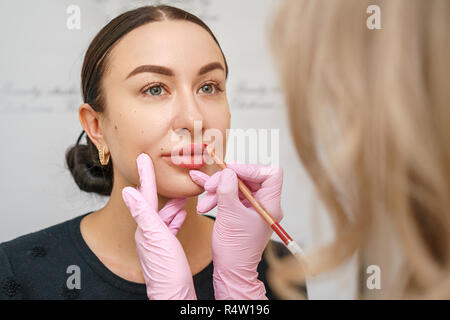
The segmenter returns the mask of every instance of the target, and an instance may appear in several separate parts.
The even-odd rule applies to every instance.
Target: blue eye
[[[206,83],[200,87],[201,92],[208,95],[218,94],[218,92],[222,92],[223,90],[218,84],[214,83]]]
[[[211,94],[215,93],[215,87],[211,84],[207,84],[203,85],[200,89],[201,89],[203,93],[207,94]]]
[[[158,85],[151,86],[144,90],[144,94],[145,93],[149,92],[151,96],[158,96],[162,95],[165,91],[165,90],[161,84],[156,84]]]
[[[142,94],[147,97],[151,96],[155,97],[164,95],[167,93],[171,93],[165,88],[164,84],[160,83],[153,83],[153,85],[149,86],[146,88],[142,90]],[[202,93],[208,95],[214,95],[218,93],[223,91],[219,86],[218,84],[212,83],[206,83],[201,86],[199,90]]]

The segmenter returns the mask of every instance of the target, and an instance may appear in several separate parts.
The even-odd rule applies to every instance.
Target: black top
[[[27,234],[6,242],[0,243],[0,299],[49,299],[53,300],[66,299],[109,299],[122,300],[126,299],[141,300],[147,300],[146,285],[130,281],[120,277],[108,269],[90,249],[83,238],[80,229],[80,220],[93,211],[39,231]],[[214,292],[212,279],[213,269],[212,262],[193,277],[196,292],[198,300],[209,300],[214,299]],[[269,299],[276,299],[267,284],[265,276],[267,268],[267,264],[264,257],[258,266],[259,278],[266,285],[266,294]],[[79,267],[80,289],[74,288],[74,276],[77,272],[69,266]],[[275,242],[274,243],[283,246],[282,244]]]

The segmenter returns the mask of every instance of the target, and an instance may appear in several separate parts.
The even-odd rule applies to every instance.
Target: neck
[[[115,183],[109,200],[105,207],[99,210],[101,219],[104,220],[111,230],[117,242],[135,251],[135,241],[134,236],[137,226],[137,225],[128,208],[124,202],[121,193],[124,186],[117,187]],[[202,217],[198,215],[196,209],[198,197],[190,197],[187,201],[183,208],[186,210],[186,218],[177,235],[177,237],[183,246],[184,248],[189,240],[189,236],[195,227],[200,221]],[[158,195],[158,212],[170,199],[160,195]]]
[[[135,269],[135,275],[141,272],[139,258],[136,250],[135,233],[137,225],[128,208],[124,203],[121,192],[126,185],[116,180],[108,203],[101,209],[87,216],[81,224],[82,233],[85,240],[91,249],[107,267],[116,271],[121,268]],[[211,236],[213,221],[210,219],[197,214],[196,208],[198,197],[190,197],[187,201],[184,207],[187,213],[186,218],[177,235],[177,237],[181,244],[184,250],[193,275],[207,265],[212,257],[210,250]],[[170,199],[159,195],[158,196],[158,210],[160,210]],[[129,276],[135,278],[140,278],[140,276]]]

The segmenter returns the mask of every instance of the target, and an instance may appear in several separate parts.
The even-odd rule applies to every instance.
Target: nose
[[[175,113],[172,123],[172,130],[176,133],[184,130],[188,130],[190,135],[193,140],[198,135],[197,139],[202,137],[204,124],[203,123],[204,120],[203,115],[195,98],[193,93],[185,92],[178,95],[174,102]]]

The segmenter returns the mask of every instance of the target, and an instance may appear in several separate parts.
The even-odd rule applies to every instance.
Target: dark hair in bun
[[[79,144],[80,141],[85,131],[83,130],[78,139],[77,143],[66,151],[66,162],[71,173],[76,183],[81,190],[88,192],[92,192],[107,196],[111,194],[113,183],[113,174],[112,160],[111,156],[107,165],[102,165],[100,162],[97,149],[88,136],[86,136],[87,144]]]
[[[85,55],[81,75],[82,91],[84,102],[89,104],[96,112],[103,113],[105,109],[104,95],[101,89],[102,77],[108,67],[108,61],[109,53],[116,42],[129,32],[138,27],[151,22],[167,20],[185,20],[195,23],[205,29],[213,38],[221,50],[225,63],[227,77],[228,69],[225,57],[215,36],[206,24],[197,17],[181,9],[165,5],[157,6],[145,6],[120,14],[103,27],[91,42]],[[103,166],[100,162],[97,148],[86,134],[86,144],[79,144],[84,133],[84,129],[78,139],[76,144],[68,148],[65,155],[67,165],[76,183],[81,190],[88,192],[93,192],[102,195],[110,195],[113,187],[113,162],[111,156],[108,164]]]

